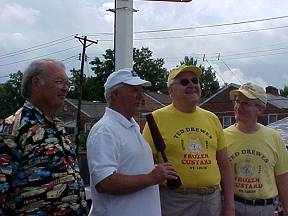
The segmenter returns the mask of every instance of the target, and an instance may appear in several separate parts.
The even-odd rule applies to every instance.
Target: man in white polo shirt
[[[89,134],[87,142],[87,149],[88,163],[90,174],[90,180],[92,204],[90,215],[96,216],[117,216],[121,215],[130,216],[160,216],[161,212],[158,184],[167,179],[175,179],[177,175],[175,170],[170,163],[161,164],[155,167],[153,161],[151,150],[148,144],[143,138],[138,125],[132,116],[137,112],[143,98],[143,86],[150,86],[151,83],[142,79],[131,69],[122,69],[111,74],[104,85],[105,91],[105,96],[108,106],[103,117],[94,125]]]

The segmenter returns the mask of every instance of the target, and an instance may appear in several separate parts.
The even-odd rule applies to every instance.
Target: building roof
[[[90,101],[82,100],[81,105],[81,112],[88,116],[88,117],[93,118],[98,118],[98,119],[102,117],[103,116],[105,111],[106,103],[98,102],[94,102]],[[77,110],[78,104],[78,99],[70,99],[66,98],[66,101],[76,108]]]
[[[236,89],[237,89],[241,86],[240,85],[233,83],[229,83],[231,84],[227,85],[222,88],[217,92],[216,93],[205,100],[201,102],[200,103],[199,107],[200,106],[208,102],[215,97],[223,92],[227,89],[231,87],[231,86],[235,88]]]
[[[268,125],[268,127],[272,128],[276,130],[281,134],[283,139],[286,146],[287,148],[288,146],[288,117],[284,118]]]
[[[277,96],[272,94],[267,93],[267,95],[268,103],[269,103],[276,107],[280,109],[288,109],[288,98],[286,97],[285,97],[278,95]]]
[[[172,101],[169,95],[170,94],[158,93],[149,91],[145,91],[144,95],[145,94],[147,97],[151,97],[150,98],[163,106],[165,106],[169,104],[171,104]]]
[[[267,103],[268,103],[272,105],[277,108],[282,109],[288,109],[288,98],[279,95],[275,95],[268,92],[267,95]],[[200,102],[200,107],[203,104],[208,102],[215,97],[227,89],[231,87],[235,87],[233,88],[237,89],[241,86],[240,85],[232,83],[230,83],[230,84],[226,86],[221,89],[216,93],[205,100],[201,103]]]

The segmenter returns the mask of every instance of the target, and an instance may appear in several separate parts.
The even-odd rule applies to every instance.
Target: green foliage
[[[23,105],[24,101],[24,99],[22,98],[20,90],[21,86],[22,75],[23,75],[21,71],[17,72],[9,75],[10,79],[6,82],[4,84],[0,85],[0,96],[1,100],[0,107],[0,118],[5,118],[7,117],[16,111]]]
[[[188,65],[195,65],[196,66],[197,64],[197,60],[194,60],[193,57],[191,57],[185,56],[183,61],[180,61],[180,65],[185,65],[183,64]]]
[[[280,95],[284,97],[287,97],[288,95],[288,86],[285,85],[283,89],[280,89]]]
[[[90,132],[86,132],[88,133],[80,134],[79,141],[79,150],[82,151],[86,151],[86,143],[89,133]]]
[[[91,100],[101,101],[105,101],[104,96],[104,84],[108,76],[113,72],[114,68],[114,51],[110,49],[109,48],[103,56],[104,58],[102,61],[97,57],[92,61],[90,63],[92,71],[94,71],[95,77],[90,77],[91,81],[86,83],[89,84],[85,88],[91,89],[94,92],[89,92],[93,95],[90,96],[94,98]]]
[[[201,97],[203,98],[207,98],[211,96],[217,92],[220,88],[220,86],[212,67],[211,66],[205,69],[205,67],[200,65],[199,67],[201,68],[203,72],[201,76],[200,77],[200,83],[202,91],[201,93]],[[183,61],[180,62],[180,65],[184,65],[182,64],[189,65],[197,65],[197,60],[194,60],[193,57],[191,57],[185,56]]]
[[[152,51],[151,51],[147,48],[141,47],[143,48],[139,49],[134,48],[133,50],[133,54],[134,64],[133,68],[137,73],[140,77],[151,82],[151,87],[149,88],[150,90],[155,92],[159,91],[163,92],[167,92],[167,87],[166,83],[168,74],[167,68],[163,68],[164,64],[165,63],[163,58],[154,59],[152,57]]]
[[[79,97],[79,93],[80,77],[80,70],[77,70],[74,68],[71,70],[70,71],[72,75],[71,79],[70,77],[71,86],[73,86],[73,90],[68,92],[67,97],[70,98],[77,99]]]
[[[203,98],[207,98],[218,92],[220,88],[219,82],[218,82],[216,77],[215,72],[214,73],[211,66],[210,66],[207,68],[201,67],[203,71],[203,73],[200,77],[200,83],[202,91],[201,93],[201,97]]]
[[[156,91],[167,92],[166,82],[167,78],[167,69],[163,68],[164,60],[160,58],[158,59],[152,59],[152,52],[147,48],[135,49],[134,47],[133,54],[134,64],[133,69],[137,72],[140,77],[150,81],[152,85],[149,89],[152,91]],[[92,67],[91,68],[95,75],[96,76],[91,77],[87,77],[83,78],[83,87],[82,100],[90,100],[105,101],[104,96],[104,84],[108,76],[113,72],[114,68],[114,50],[108,49],[101,59],[97,57],[89,63]],[[75,91],[69,93],[68,96],[70,98],[78,98],[79,93],[79,89],[80,71],[74,69],[71,71],[73,78],[72,76],[71,81],[75,87]]]

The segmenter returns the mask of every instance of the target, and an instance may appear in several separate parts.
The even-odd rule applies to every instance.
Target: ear
[[[118,93],[118,89],[116,89],[112,91],[111,94],[111,99],[113,99],[118,96],[119,92]]]
[[[171,99],[173,95],[173,90],[171,86],[169,86],[168,88],[168,92]]]
[[[32,88],[34,87],[39,88],[41,87],[41,79],[40,81],[39,77],[35,76],[31,78],[33,79],[31,81],[32,83],[31,82],[32,86],[31,84]]]
[[[256,107],[258,108],[259,114],[260,115],[264,113],[265,109],[264,107],[260,106]]]

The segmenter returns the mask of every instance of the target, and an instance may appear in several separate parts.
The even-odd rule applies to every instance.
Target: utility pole
[[[115,0],[115,15],[114,38],[114,44],[115,66],[115,71],[116,71],[122,68],[132,68],[133,64],[133,12],[137,12],[137,10],[133,9],[133,0]]]
[[[77,111],[76,130],[75,142],[76,148],[76,153],[78,156],[79,146],[79,142],[81,127],[80,128],[81,116],[81,109],[82,97],[83,81],[84,67],[85,55],[86,48],[93,44],[93,43],[97,44],[98,42],[99,41],[94,41],[87,39],[87,36],[81,37],[75,36],[75,38],[77,38],[83,46],[81,58],[81,65],[80,74],[79,87],[79,91],[78,104]],[[87,45],[86,46],[87,41],[91,43]]]

